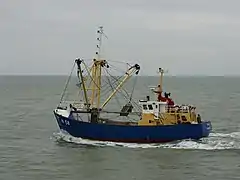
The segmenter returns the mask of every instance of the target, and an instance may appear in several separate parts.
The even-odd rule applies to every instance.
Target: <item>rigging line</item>
[[[123,88],[122,87],[123,92],[124,90],[125,92],[127,95],[127,96],[122,92],[120,91],[122,90],[118,91],[118,92],[122,94],[125,98],[127,100],[129,100],[129,96],[127,91]],[[141,110],[139,109],[141,109],[139,105],[138,106],[138,102],[137,104],[133,99],[132,101],[135,105],[136,106],[138,107],[136,108],[135,106],[135,108]],[[113,79],[117,79],[115,77],[108,73],[108,71],[107,72]]]
[[[128,63],[134,64],[134,62],[131,62],[127,61],[129,62],[122,61],[108,60],[108,61],[117,63],[121,64],[125,64],[130,66],[130,64]],[[136,63],[136,62],[135,61],[135,63]]]
[[[89,71],[87,69],[87,73],[89,77],[90,75],[90,80],[91,82],[89,83],[93,82],[96,86],[98,89],[99,87],[93,79]],[[84,60],[82,61],[85,67],[85,70],[87,68],[85,63]],[[103,92],[107,90],[107,89],[107,88],[102,91]],[[114,83],[116,83],[115,81]],[[104,68],[103,67],[103,69],[104,69]],[[111,88],[111,87],[110,86],[110,88]],[[106,94],[105,93],[105,95],[106,95]]]
[[[111,89],[112,88],[108,86],[104,88],[101,93],[101,97],[102,96],[108,95],[107,94]],[[105,80],[103,78],[103,80],[105,83],[106,84],[108,85],[109,83]],[[114,85],[115,84],[116,84],[117,81],[110,83]],[[103,83],[101,86],[101,88],[105,86],[104,85]]]
[[[129,63],[125,62],[120,62],[112,60],[107,60],[110,61],[124,64],[129,65]],[[116,71],[116,67],[118,69],[120,68],[115,66],[116,65],[111,64],[112,68],[115,69]],[[143,86],[147,88],[149,87],[144,83]],[[144,75],[143,73],[142,76],[149,76],[146,74]],[[122,68],[121,71],[123,71]],[[118,72],[120,72],[119,70]],[[115,68],[113,68],[113,67],[114,67]]]
[[[75,61],[74,63],[69,76],[65,85],[64,90],[61,97],[60,101],[58,105],[58,107],[61,103],[65,94],[67,88],[70,80],[75,66]]]
[[[111,83],[107,82],[104,78],[103,80],[107,85],[111,84],[109,85],[113,84],[111,85],[116,85],[116,83],[124,76],[121,77],[114,79],[115,80]],[[104,95],[108,94],[107,93],[107,91],[111,90],[111,86],[109,87],[108,85],[102,92],[102,94],[105,93]],[[104,68],[106,75],[108,70],[109,69]],[[107,78],[108,78],[108,76],[104,76]],[[102,86],[104,86],[103,84]]]
[[[116,98],[118,105],[122,105],[121,104],[118,99],[117,95],[113,96]],[[111,90],[113,91],[114,89],[113,85],[108,85],[111,86]],[[108,92],[111,92],[110,91],[106,92],[103,96],[104,96],[108,94]],[[115,82],[114,87],[116,84]],[[109,81],[110,81],[110,80],[109,79]]]
[[[80,87],[79,87],[81,90],[82,83],[83,83],[80,78],[78,74],[78,83]],[[85,74],[87,73],[83,74],[83,78],[85,82],[86,81],[87,83],[87,79],[84,79],[85,78],[87,74]],[[78,71],[78,73],[79,73],[79,72]]]
[[[140,107],[136,102],[132,100],[132,102],[134,106],[134,108],[138,110],[139,112],[141,108]],[[122,93],[124,92],[119,91],[120,95],[121,93],[125,99],[125,100],[129,102],[129,97],[128,97],[124,94]]]
[[[119,80],[120,79],[117,79],[115,80],[110,84],[116,84]],[[106,78],[103,78],[103,81],[107,84],[109,83],[104,79]],[[107,78],[110,78],[108,76],[104,76]],[[106,88],[105,88],[104,91],[108,89]],[[105,68],[104,70],[106,71]],[[103,84],[102,86],[104,86]],[[109,88],[109,87],[108,86],[108,88]]]
[[[77,75],[79,86],[78,88],[81,90],[82,89],[81,85],[82,87],[82,81],[80,80],[79,73],[80,73],[77,69]],[[81,97],[80,96],[80,93],[82,97],[83,96],[83,92],[82,91],[78,91],[75,96],[77,97]],[[78,101],[77,99],[74,99],[73,103],[77,103],[75,102]],[[86,71],[83,75],[85,77],[87,75]],[[79,100],[81,100],[83,99],[79,98]],[[86,69],[81,70],[83,71]],[[72,77],[71,74],[70,77]]]
[[[120,76],[118,79],[109,73],[109,71],[106,71],[107,73],[111,78],[116,80],[118,81],[124,76]],[[123,87],[120,89],[124,89],[126,91]],[[127,91],[126,94],[128,94]]]
[[[111,88],[112,88],[112,91],[114,91],[114,89],[110,81],[110,80],[108,76],[107,79]],[[115,98],[119,106],[121,107],[121,105],[117,97],[115,95]],[[105,69],[104,69],[105,71],[107,70]]]
[[[91,67],[90,69],[82,58],[82,62],[84,66],[87,73],[86,72],[86,76],[88,74],[90,76],[92,75],[90,73],[92,69]]]
[[[133,88],[131,93],[130,100],[129,101],[133,100],[132,99],[133,94],[136,84],[138,76],[137,78],[136,76],[136,80],[135,78]]]
[[[121,77],[118,78],[118,79],[115,79],[112,83],[109,83],[106,80],[103,80],[105,83],[109,85],[106,89],[104,89],[104,91],[103,91],[105,93],[104,95],[106,95],[110,89],[111,90],[111,86],[110,86],[112,84],[112,85],[116,85],[117,82],[118,82]],[[106,78],[109,76],[106,76]],[[106,70],[105,70],[106,71]],[[110,85],[109,84],[110,84]],[[110,87],[109,86],[110,86]],[[103,94],[103,93],[102,93]]]
[[[126,100],[127,101],[131,102],[129,100],[129,96],[127,91],[123,88],[122,88],[125,92],[127,95],[127,97],[121,90],[121,88],[118,92],[123,95]],[[133,107],[139,111],[141,110],[141,108],[138,103],[137,103],[133,100],[132,99],[133,104],[137,107]],[[117,79],[113,76],[107,71],[107,72],[110,76],[111,77],[114,79]],[[121,78],[120,76],[119,80]]]
[[[126,73],[126,69],[123,70],[123,69],[116,66],[112,64],[109,64],[112,68],[113,69],[117,72]],[[126,64],[125,63],[125,65],[126,65]]]
[[[114,89],[113,85],[111,88],[113,88],[107,92],[103,95],[102,94],[103,97],[110,93],[111,91],[112,93]],[[117,102],[117,103],[120,107],[121,104],[115,95],[115,98]]]
[[[117,93],[121,93],[127,100],[129,98],[124,94],[121,92],[121,89],[125,90],[126,94],[128,94],[124,88],[123,87],[117,91],[119,92]],[[107,71],[107,72],[111,78],[116,79],[114,80],[118,79],[113,76]],[[121,76],[118,80],[122,78],[124,76]]]
[[[87,72],[86,76],[87,74],[89,76],[91,81],[90,80],[90,84],[92,81],[96,86],[98,89],[99,87],[93,79],[90,73],[87,68],[87,66],[84,61],[83,59],[82,61],[83,63]]]
[[[76,97],[77,97],[74,101],[75,104],[77,100],[75,100],[79,97],[80,97],[80,93],[82,97],[83,96],[83,92],[82,91],[78,91]],[[83,100],[80,98],[79,98],[79,100]]]
[[[91,83],[92,82],[97,86],[95,87],[100,88],[93,79],[90,73],[90,72],[87,71],[87,72],[91,79]],[[86,65],[84,65],[85,67],[86,70]],[[85,61],[81,61],[83,62]],[[86,63],[84,63],[84,64],[85,64]]]

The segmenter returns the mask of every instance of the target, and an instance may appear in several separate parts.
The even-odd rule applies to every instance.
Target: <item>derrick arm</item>
[[[138,74],[140,69],[140,66],[137,64],[135,64],[135,65],[129,68],[125,74],[127,75],[123,78],[123,79],[118,85],[115,90],[111,93],[104,103],[102,104],[101,109],[103,109],[112,98],[116,93],[124,84],[134,73],[135,71],[135,74]]]
[[[84,92],[85,102],[88,108],[89,108],[89,104],[88,100],[87,93],[85,85],[85,83],[82,72],[81,67],[82,60],[78,59],[76,59],[75,62],[77,64],[80,76],[82,83],[83,90]]]

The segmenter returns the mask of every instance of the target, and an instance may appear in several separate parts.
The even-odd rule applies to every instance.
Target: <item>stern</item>
[[[210,121],[206,121],[202,122],[202,129],[203,137],[208,137],[212,130],[212,125]]]

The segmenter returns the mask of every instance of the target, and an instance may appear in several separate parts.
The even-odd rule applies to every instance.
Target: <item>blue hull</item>
[[[103,124],[91,123],[79,121],[59,115],[54,112],[55,117],[56,117],[59,128],[67,132],[74,137],[78,137],[86,139],[95,140],[105,141],[120,142],[143,143],[160,143],[173,141],[185,139],[198,139],[209,136],[212,128],[210,121],[199,123],[201,124],[179,124],[175,125],[153,126],[135,126],[119,125]]]

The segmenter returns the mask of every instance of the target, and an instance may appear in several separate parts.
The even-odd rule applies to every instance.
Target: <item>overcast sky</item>
[[[103,25],[105,32],[108,36],[108,40],[104,42],[104,54],[107,59],[122,61],[138,62],[141,66],[142,75],[156,75],[156,71],[158,67],[163,67],[169,69],[169,74],[178,75],[184,74],[197,75],[240,75],[240,13],[239,9],[240,5],[240,0],[0,0],[0,74],[68,74],[72,66],[73,61],[76,57],[93,58],[96,47],[96,30],[99,25]]]

